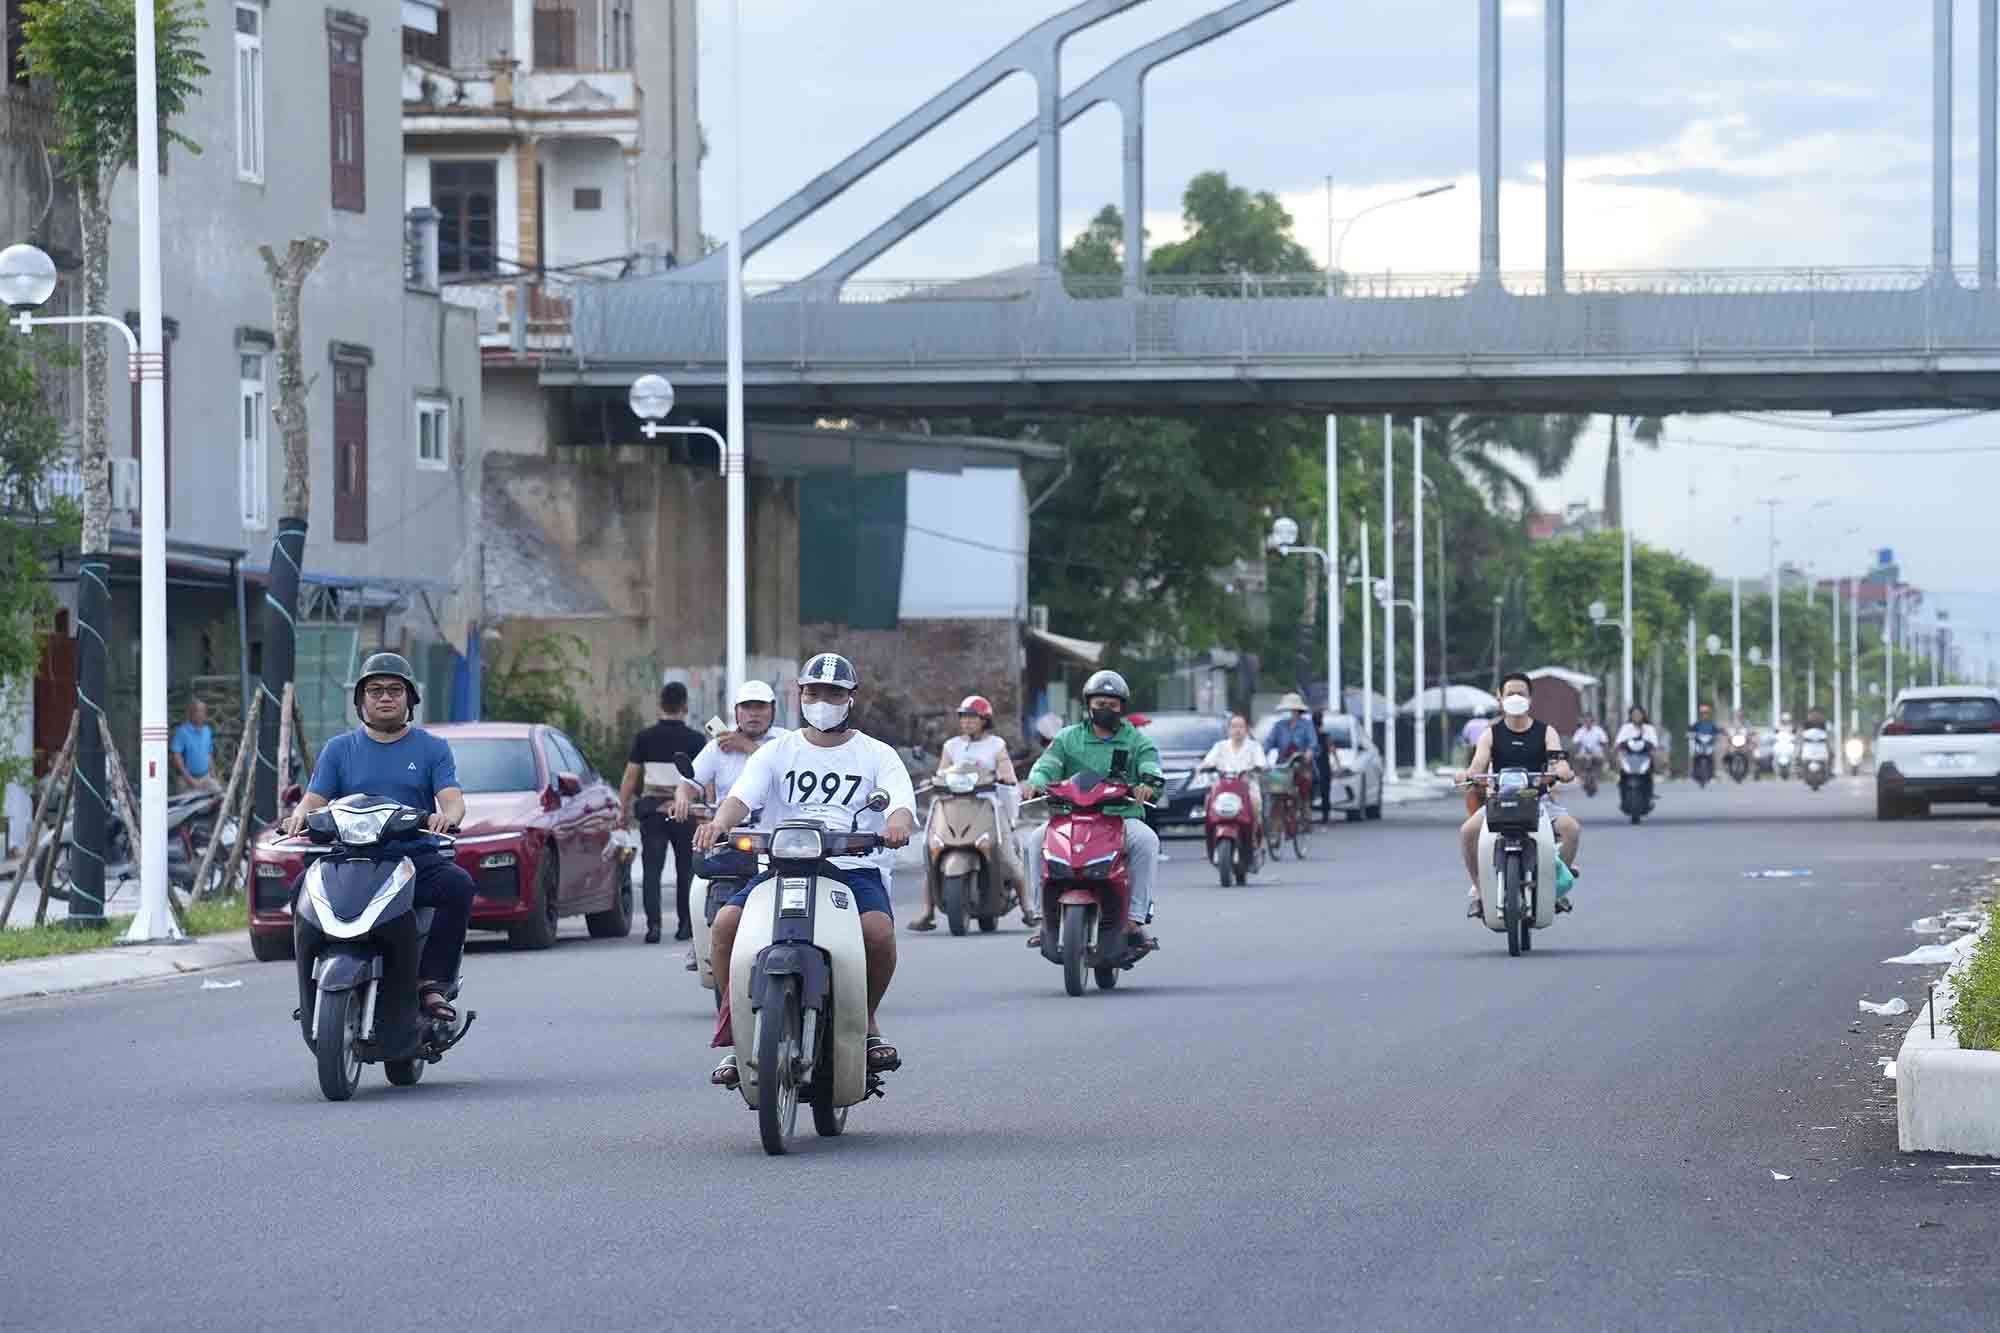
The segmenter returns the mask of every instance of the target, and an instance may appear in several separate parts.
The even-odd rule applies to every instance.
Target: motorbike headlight
[[[341,807],[337,804],[329,808],[340,842],[351,847],[372,845],[379,840],[383,829],[395,812],[395,807],[386,806],[362,810]]]
[[[820,831],[814,828],[796,827],[782,827],[771,834],[770,855],[774,860],[819,860],[822,854],[823,843]]]
[[[947,789],[954,794],[969,794],[976,789],[978,782],[978,774],[969,771],[953,772],[945,777]]]
[[[1859,737],[1850,737],[1845,744],[1845,753],[1850,763],[1859,764],[1865,753],[1865,745]]]
[[[1243,806],[1241,797],[1235,792],[1224,792],[1215,799],[1214,808],[1217,815],[1226,819],[1234,818],[1241,814]]]

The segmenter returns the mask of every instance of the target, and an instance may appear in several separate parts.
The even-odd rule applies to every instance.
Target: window
[[[362,66],[362,35],[351,31],[335,29],[329,31],[329,76],[331,121],[332,207],[355,212],[365,211],[365,189],[364,112]]]
[[[436,32],[428,33],[406,25],[402,29],[404,55],[407,59],[446,68],[450,68],[450,10],[440,10],[435,14]]]
[[[262,352],[247,351],[239,353],[239,472],[242,522],[245,529],[260,530],[268,526],[268,450],[267,423],[269,415],[266,381],[266,357]]]
[[[551,729],[547,735],[558,757],[557,770],[571,772],[585,782],[594,781],[596,774],[580,751],[564,733]]]
[[[367,536],[368,463],[367,368],[362,362],[339,360],[334,365],[334,540],[341,542],[366,542]]]
[[[239,179],[261,184],[264,174],[264,141],[265,133],[261,4],[238,4],[235,8],[237,171]]]
[[[535,0],[533,15],[533,66],[538,69],[568,69],[577,67],[577,19],[574,0]]]
[[[437,399],[420,399],[416,405],[416,435],[417,447],[416,464],[422,468],[443,470],[449,467],[449,406],[445,401]]]
[[[578,187],[573,192],[573,211],[599,211],[602,207],[602,189],[595,187]]]
[[[461,790],[468,794],[535,792],[539,786],[534,752],[528,740],[505,738],[454,739],[451,749]]]
[[[496,267],[496,163],[489,161],[432,162],[431,170],[431,205],[439,214],[439,272],[445,278],[492,274]]]

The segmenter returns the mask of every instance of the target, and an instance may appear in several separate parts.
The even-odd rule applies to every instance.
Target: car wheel
[[[290,929],[283,932],[252,932],[250,938],[253,955],[258,962],[273,962],[294,959],[294,937]]]
[[[559,910],[558,896],[559,866],[556,851],[552,847],[545,850],[537,874],[534,892],[536,911],[528,921],[509,930],[509,943],[516,949],[538,950],[552,948],[557,941]]]
[[[1876,816],[1879,821],[1893,821],[1903,817],[1905,810],[1901,801],[1889,795],[1878,785],[1876,805]]]
[[[618,882],[612,906],[599,912],[587,914],[585,920],[589,934],[594,938],[623,938],[629,936],[633,922],[633,899],[629,875],[617,875]]]

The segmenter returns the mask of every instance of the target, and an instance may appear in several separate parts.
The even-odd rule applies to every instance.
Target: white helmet
[[[748,679],[739,687],[733,702],[733,706],[741,706],[745,704],[776,704],[776,696],[771,686],[764,681],[757,679]]]

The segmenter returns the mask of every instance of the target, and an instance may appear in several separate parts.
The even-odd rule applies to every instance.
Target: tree
[[[1122,271],[1123,241],[1123,220],[1121,212],[1116,205],[1107,204],[1066,249],[1064,255],[1064,272],[1067,277],[1118,277]]]
[[[1619,416],[1613,413],[1609,419],[1610,436],[1604,475],[1604,527],[1613,531],[1622,529],[1622,468],[1619,432]],[[1663,435],[1664,419],[1658,416],[1627,415],[1625,419],[1629,426],[1634,442],[1656,449]]]
[[[1318,272],[1307,250],[1291,234],[1293,219],[1274,194],[1231,185],[1225,171],[1208,171],[1195,176],[1183,194],[1183,218],[1191,232],[1186,239],[1156,248],[1148,258],[1148,272],[1155,275],[1304,274]]]
[[[1432,418],[1434,432],[1444,441],[1447,460],[1478,486],[1493,507],[1524,515],[1532,511],[1536,499],[1531,485],[1514,470],[1514,464],[1527,464],[1535,478],[1546,480],[1560,475],[1569,463],[1577,442],[1591,418],[1583,414],[1553,414],[1514,416],[1461,414]]]
[[[304,374],[301,347],[301,302],[303,285],[329,246],[323,238],[310,237],[291,241],[282,261],[268,245],[258,249],[272,286],[278,376],[276,404],[272,412],[282,441],[284,469],[279,512],[270,562],[271,580],[266,594],[261,689],[267,705],[260,715],[255,817],[266,825],[278,817],[280,775],[277,763],[284,686],[293,680],[296,662],[295,630],[299,585],[310,513],[308,400],[311,383]]]

